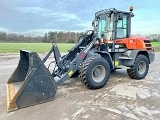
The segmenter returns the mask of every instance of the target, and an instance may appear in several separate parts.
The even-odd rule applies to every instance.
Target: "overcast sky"
[[[135,16],[132,20],[132,34],[140,34],[145,35],[153,33],[160,33],[160,0],[140,0],[142,1],[136,0],[0,0],[0,31],[4,31],[8,33],[12,32],[21,33],[21,34],[25,33],[29,33],[38,35],[42,35],[46,32],[50,31],[76,31],[83,32],[88,29],[92,29],[91,23],[94,18],[94,13],[100,10],[110,8],[116,8],[122,10],[128,11],[130,6],[130,5],[134,6],[134,11]]]

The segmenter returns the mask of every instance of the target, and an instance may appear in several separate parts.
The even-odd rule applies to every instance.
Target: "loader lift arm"
[[[57,45],[56,44],[56,43],[53,44],[51,49],[44,59],[41,61],[45,62],[51,54],[53,51],[57,67],[57,69],[56,70],[52,72],[52,76],[54,77],[58,76],[60,78],[56,81],[58,85],[59,85],[63,83],[67,80],[79,69],[79,65],[83,62],[88,53],[93,46],[97,39],[98,38],[94,37],[94,33],[95,32],[91,31],[91,34],[87,35],[89,31],[87,31],[84,36],[84,38],[80,41],[72,48],[71,48],[65,56],[61,57],[61,55]]]

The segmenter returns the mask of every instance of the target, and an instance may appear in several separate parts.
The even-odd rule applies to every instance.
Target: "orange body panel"
[[[115,40],[115,43],[118,44],[123,44],[129,49],[135,49],[142,50],[146,50],[146,49],[145,45],[144,40],[148,40],[148,38],[141,38],[132,37],[128,38],[120,39]]]

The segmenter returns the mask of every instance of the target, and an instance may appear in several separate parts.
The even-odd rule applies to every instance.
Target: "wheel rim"
[[[146,70],[146,63],[143,61],[141,61],[138,66],[138,73],[140,74],[144,74]]]
[[[102,65],[98,65],[94,67],[92,71],[92,78],[95,82],[99,82],[103,81],[103,79],[105,78],[106,70],[105,69]]]

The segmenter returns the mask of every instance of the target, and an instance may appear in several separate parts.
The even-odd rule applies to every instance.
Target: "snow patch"
[[[71,116],[75,118],[77,115],[78,115],[82,113],[82,112],[86,109],[82,108],[80,109],[75,113]]]
[[[66,119],[62,119],[65,120],[70,120],[68,118],[64,118]]]
[[[136,120],[141,120],[135,116],[135,115],[130,113],[126,113],[125,116]]]
[[[134,99],[136,99],[137,95],[138,96],[143,99],[150,97],[151,97],[151,94],[149,90],[145,88],[142,88],[131,86],[127,84],[119,84],[121,85],[117,85],[113,87],[110,91],[113,92],[115,92],[117,96],[118,95],[128,97]]]
[[[142,113],[140,114],[146,113],[151,116],[151,115],[155,114],[159,114],[160,112],[159,110],[149,110],[143,106],[140,106],[138,107],[134,110],[138,113]]]
[[[123,113],[122,112],[116,109],[108,108],[102,108],[112,112],[119,114]]]
[[[84,116],[81,117],[84,119],[86,119],[90,117],[92,115],[88,115],[88,114]]]

